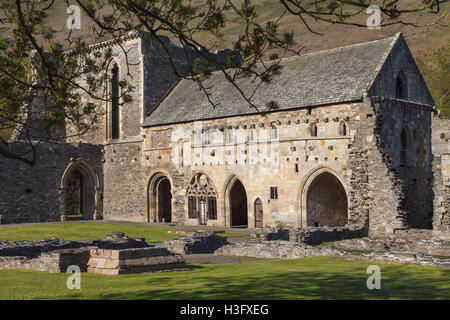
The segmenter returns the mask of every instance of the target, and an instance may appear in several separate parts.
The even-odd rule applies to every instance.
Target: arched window
[[[347,134],[347,126],[345,122],[346,121],[341,121],[339,125],[339,135],[342,136],[346,136]]]
[[[119,123],[120,119],[119,117],[120,113],[119,106],[119,67],[115,63],[111,71],[111,139],[118,139],[120,135],[120,128]]]
[[[192,179],[187,189],[188,205],[188,215],[189,219],[199,219],[200,224],[206,224],[208,220],[217,220],[217,193],[215,188],[212,182],[209,177],[204,174],[196,174]]]
[[[317,135],[317,125],[314,123],[310,125],[309,130],[309,136],[316,137]]]
[[[400,141],[401,139],[400,154],[400,164],[403,166],[405,166],[407,162],[407,156],[408,138],[408,133],[406,128],[403,128],[401,134]]]
[[[396,82],[396,97],[402,99],[407,99],[408,97],[407,82],[405,74],[404,75],[403,71],[400,71],[397,77]]]

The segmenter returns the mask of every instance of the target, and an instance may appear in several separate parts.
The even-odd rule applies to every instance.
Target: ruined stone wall
[[[366,127],[360,122],[361,103],[355,103],[313,108],[309,113],[308,109],[278,112],[262,115],[244,116],[149,128],[145,128],[142,155],[142,165],[148,168],[148,172],[162,172],[168,175],[172,185],[174,220],[180,223],[195,225],[199,223],[197,219],[188,219],[186,191],[189,181],[198,173],[205,173],[214,184],[217,192],[217,220],[208,220],[208,225],[230,226],[229,205],[227,201],[231,181],[236,178],[242,182],[247,193],[248,221],[249,227],[255,227],[254,203],[259,197],[263,202],[264,226],[307,226],[306,195],[310,184],[320,173],[329,172],[336,176],[342,184],[349,198],[349,222],[364,224],[368,214],[360,214],[360,208],[352,205],[353,194],[363,197],[364,188],[352,189],[357,184],[351,184],[352,170],[351,166],[358,156],[350,155],[360,127]],[[270,187],[277,187],[278,199],[271,199]],[[343,120],[346,124],[346,136],[340,135],[340,125]],[[310,128],[314,123],[317,127],[317,136],[311,136]],[[272,135],[276,129],[276,138]]]
[[[127,44],[128,62],[139,62],[138,66],[130,66],[132,77],[131,81],[135,88],[131,103],[120,107],[120,139],[105,139],[104,178],[105,192],[104,219],[115,220],[148,222],[147,195],[147,185],[151,172],[151,168],[142,166],[142,139],[141,124],[145,115],[149,113],[172,88],[177,83],[178,79],[165,56],[160,42],[152,39],[149,34],[143,33],[140,37]],[[127,61],[118,47],[113,47],[116,52],[116,60],[119,64],[121,77],[125,75]],[[186,74],[185,65],[180,61],[176,60],[177,70],[182,74]],[[176,50],[175,46],[165,37],[160,38],[170,50]]]
[[[145,188],[147,176],[141,164],[141,141],[120,141],[122,142],[109,143],[105,145],[104,180],[104,219],[109,220],[116,220],[146,222],[146,192]]]
[[[425,105],[386,98],[372,98],[373,121],[372,123],[374,136],[370,138],[368,146],[371,150],[369,154],[369,178],[372,197],[370,211],[369,233],[373,234],[391,232],[396,229],[410,228],[431,228],[431,203],[430,199],[431,189],[431,130],[430,107]],[[401,160],[401,133],[404,128],[408,131],[405,164]]]
[[[406,83],[408,95],[406,100],[426,104],[431,106],[434,105],[433,99],[417,66],[405,40],[401,34],[399,40],[395,42],[394,46],[386,58],[368,92],[368,96],[379,96],[395,98],[396,96],[396,80],[401,70],[406,78]]]
[[[111,102],[103,104],[102,116],[100,116],[95,128],[81,137],[75,137],[69,140],[76,141],[83,141],[104,146],[104,155],[98,163],[102,168],[104,180],[104,206],[103,211],[105,219],[116,220],[143,221],[146,208],[146,201],[145,190],[141,190],[140,186],[145,185],[145,177],[142,173],[143,169],[140,165],[141,157],[140,153],[141,137],[141,129],[140,125],[143,120],[144,100],[144,85],[146,81],[146,72],[155,66],[149,64],[145,56],[148,45],[142,36],[129,36],[124,39],[120,46],[108,42],[97,45],[96,50],[105,50],[112,48],[112,66],[115,62],[119,69],[119,80],[125,80],[135,88],[131,94],[132,102],[119,105],[119,139],[111,139]]]
[[[433,165],[433,180],[434,202],[433,228],[436,234],[445,238],[450,238],[450,141],[450,119],[433,116],[432,119],[432,137]]]
[[[231,54],[231,50],[222,50],[214,53],[202,51],[200,52],[195,48],[189,47],[185,48],[174,43],[167,37],[161,36],[157,39],[148,33],[143,33],[141,43],[142,53],[142,57],[144,64],[143,76],[144,104],[144,116],[149,115],[170,92],[182,77],[187,76],[191,69],[189,61],[196,59],[204,60],[205,56],[209,57],[211,62],[208,67],[212,71],[217,70],[217,66],[211,61],[224,62],[227,56]],[[170,60],[168,57],[169,52]]]
[[[0,158],[0,212],[2,224],[9,223],[61,221],[62,203],[61,185],[64,172],[73,160],[83,159],[91,165],[98,177],[100,184],[98,192],[102,193],[102,171],[101,167],[102,147],[93,145],[61,143],[55,144],[45,143],[36,147],[38,157],[37,164],[33,167],[18,161],[4,158]],[[13,147],[17,150],[25,150],[26,145],[21,141],[13,143]],[[97,207],[101,210],[100,202]]]
[[[431,205],[432,191],[430,186],[431,170],[431,124],[430,116],[431,108],[434,104],[432,97],[423,79],[404,38],[401,34],[383,63],[379,68],[379,72],[368,90],[368,96],[373,98],[369,113],[373,113],[373,119],[368,124],[373,133],[371,140],[365,142],[370,150],[369,155],[370,173],[368,177],[372,196],[370,200],[370,233],[382,233],[404,228],[431,228]],[[401,71],[406,78],[407,98],[397,99],[396,85],[397,77]],[[406,160],[404,166],[401,162],[401,132],[405,128],[407,137]]]
[[[111,48],[112,54],[112,59],[110,65],[110,70],[116,63],[119,69],[119,81],[123,80],[135,88],[131,94],[132,101],[128,103],[124,103],[120,102],[119,113],[119,123],[120,139],[128,139],[139,135],[140,131],[140,124],[142,121],[143,89],[142,85],[143,71],[143,62],[141,49],[142,41],[139,36],[130,36],[124,38],[120,46],[114,45],[109,42],[102,43],[95,45],[94,50],[106,51]],[[86,92],[80,92],[82,99],[92,102],[98,106],[95,112],[97,119],[93,123],[93,127],[81,136],[77,135],[78,131],[73,126],[67,125],[68,142],[80,142],[96,144],[103,144],[111,139],[111,102],[99,103],[99,101],[91,98]],[[100,97],[106,92],[106,99],[110,94],[110,83],[108,82],[105,88],[101,88],[100,92],[94,93]],[[86,117],[87,124],[91,122],[92,117]],[[82,86],[84,82],[81,78],[80,82]]]

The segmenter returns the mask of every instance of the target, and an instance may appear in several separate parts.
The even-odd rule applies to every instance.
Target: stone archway
[[[239,179],[235,179],[232,184],[230,188],[229,197],[230,221],[231,227],[248,227],[248,212],[247,197],[245,189],[243,185]]]
[[[168,223],[172,222],[172,200],[171,181],[165,174],[160,172],[153,175],[149,182],[148,189],[148,196],[149,222],[160,223]]]
[[[98,210],[97,210],[99,198],[98,191],[98,178],[91,166],[85,160],[78,160],[71,163],[64,172],[61,183],[62,203],[61,221],[81,219],[84,220],[95,220],[99,218]]]
[[[346,225],[348,221],[348,204],[346,192],[342,184],[336,176],[329,172],[322,172],[312,180],[307,191],[306,198],[307,221],[307,225],[318,227],[323,226],[336,227]]]

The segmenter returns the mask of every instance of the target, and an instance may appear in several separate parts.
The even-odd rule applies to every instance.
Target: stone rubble
[[[223,246],[214,252],[215,255],[245,256],[259,258],[269,258],[292,259],[313,256],[325,256],[334,257],[352,260],[357,260],[390,263],[407,264],[450,268],[450,256],[446,257],[436,257],[419,253],[414,253],[402,251],[370,252],[357,252],[347,251],[334,246],[313,246],[301,243],[296,243],[288,241],[276,240],[278,241],[264,241],[249,243],[234,243]]]
[[[165,247],[146,243],[144,238],[127,237],[122,232],[114,232],[101,240],[90,240],[81,242],[55,238],[35,241],[0,241],[0,270],[11,269],[21,269],[52,272],[65,272],[70,265],[77,265],[83,271],[106,274],[113,274],[164,271],[183,268],[185,259],[179,255],[170,253]]]
[[[293,242],[303,243],[312,245],[319,244],[325,242],[336,241],[346,239],[361,238],[366,234],[366,230],[358,225],[347,225],[343,227],[310,227],[291,229],[289,231],[289,240]]]
[[[227,240],[224,238],[217,235],[213,232],[206,231],[197,232],[191,236],[182,236],[175,239],[168,240],[163,242],[162,245],[167,248],[170,252],[178,254],[192,254],[209,253],[213,253],[219,248],[226,244],[227,244]]]
[[[315,236],[329,232],[325,227],[305,230],[301,235],[314,235],[310,238],[304,237],[303,242],[297,237],[286,241],[286,235],[299,235],[298,228],[290,231],[278,229],[267,229],[254,233],[250,239],[228,240],[214,233],[204,230],[155,244],[146,243],[144,238],[131,238],[117,231],[101,240],[92,240],[80,242],[54,238],[35,241],[0,241],[0,269],[22,269],[52,272],[65,272],[69,265],[78,265],[82,271],[112,275],[147,272],[185,270],[186,255],[201,254],[208,254],[241,257],[291,259],[313,256],[326,256],[352,260],[418,265],[450,268],[450,241],[441,240],[431,237],[431,231],[427,230],[401,233],[387,236],[358,238],[335,241],[333,245],[313,246],[305,243],[305,239],[315,243]],[[350,231],[359,232],[355,229]],[[337,238],[343,236],[338,234]]]

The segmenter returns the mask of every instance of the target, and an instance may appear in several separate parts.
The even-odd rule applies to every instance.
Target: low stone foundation
[[[94,246],[95,241],[90,241],[80,242],[54,238],[52,239],[46,239],[35,241],[0,241],[0,270],[9,269],[21,269],[54,272],[66,272],[68,266],[72,265],[76,265],[80,267],[81,271],[86,271],[89,258],[90,249]]]
[[[175,270],[184,267],[185,258],[171,253],[164,247],[146,243],[144,238],[130,238],[119,232],[114,232],[101,240],[92,240],[80,242],[54,238],[35,241],[0,241],[0,270],[9,269],[21,269],[51,272],[66,272],[69,266],[76,265],[83,271],[113,275],[117,274]]]
[[[371,252],[367,253],[351,252],[340,249],[333,246],[312,246],[304,244],[287,241],[263,241],[256,243],[239,243],[229,244],[218,249],[214,255],[221,255],[244,256],[260,258],[271,258],[290,259],[314,256],[325,256],[334,257],[352,260],[405,264],[442,267],[443,268],[450,268],[450,258],[440,258],[413,253],[399,252]]]
[[[90,249],[90,256],[87,271],[91,273],[97,273],[113,275],[161,271],[166,271],[184,268],[185,258],[180,255],[175,255],[168,252],[167,248],[163,247],[158,247],[152,246],[152,247],[115,250],[107,249]]]
[[[365,229],[357,225],[348,225],[344,227],[309,227],[294,229],[289,229],[289,241],[299,243],[303,243],[313,245],[319,244],[323,242],[339,241],[340,240],[358,238],[364,237],[368,233]]]
[[[225,238],[219,236],[212,232],[198,232],[191,236],[182,236],[175,239],[168,240],[163,242],[162,245],[167,248],[170,252],[178,254],[192,254],[209,253],[213,253],[219,248],[228,243]]]
[[[22,269],[39,271],[52,272],[54,273],[59,272],[65,272],[70,265],[75,265],[79,266],[81,271],[83,272],[87,271],[87,265],[90,255],[90,247],[84,247],[86,248],[56,250],[48,253],[43,253],[33,258],[26,256],[19,256],[15,255],[11,256],[0,256],[0,270],[11,269]]]
[[[393,235],[382,237],[369,237],[357,239],[338,241],[333,244],[334,247],[341,249],[348,250],[371,251],[392,251],[401,252],[418,253],[426,255],[441,256],[446,256],[450,258],[450,242],[438,239],[429,238],[427,239],[417,239],[409,237],[401,237]]]
[[[265,229],[256,231],[253,233],[251,233],[251,239],[256,240],[268,241],[281,240],[289,240],[289,235],[290,231],[287,229],[267,228]]]

